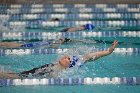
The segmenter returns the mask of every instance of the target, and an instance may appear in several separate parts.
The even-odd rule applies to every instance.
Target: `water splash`
[[[7,65],[9,66],[5,65],[7,66],[1,65],[0,66],[0,72],[11,72],[11,66]]]
[[[85,45],[81,46],[81,45],[76,44],[70,47],[73,47],[69,49],[67,49],[69,50],[65,52],[60,55],[57,56],[59,57],[63,57],[61,56],[67,55],[71,56],[75,55],[79,57],[81,57],[81,56],[91,52],[92,51],[93,52],[97,51],[96,50],[95,46],[91,47],[89,47]]]
[[[25,31],[25,27],[26,29],[25,25],[17,25],[19,26],[15,25],[10,26],[12,25],[9,26],[8,23],[8,19],[6,18],[0,17],[0,28],[1,28],[0,32],[21,32]]]
[[[86,45],[81,46],[76,44],[73,46],[71,47],[73,48],[71,48],[67,51],[60,55],[58,55],[58,58],[60,58],[66,55],[73,56],[75,55],[76,56],[80,58],[86,54],[87,54],[91,52],[95,52],[96,50],[95,46],[91,47],[89,47]],[[81,77],[80,78],[85,76],[85,73],[86,75],[88,71],[89,73],[89,68],[85,65],[84,65],[81,67],[80,67],[76,65],[77,66],[72,67],[74,68],[69,68],[65,70],[62,71],[58,77],[69,78],[67,77],[77,78]],[[93,74],[95,75],[94,71]]]
[[[13,32],[21,32],[25,31],[25,27],[26,29],[25,25],[17,25],[19,26],[15,25],[17,26],[12,25],[11,27],[10,25],[10,30]]]
[[[81,67],[75,66],[76,67],[65,69],[67,70],[64,70],[60,73],[58,77],[63,78],[70,78],[68,77],[75,78],[80,78],[84,77],[87,71],[86,67],[87,68],[86,66]]]
[[[5,67],[1,65],[0,66],[0,72],[4,72],[5,71]]]

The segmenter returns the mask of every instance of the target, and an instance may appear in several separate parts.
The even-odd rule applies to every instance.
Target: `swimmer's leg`
[[[0,42],[0,47],[11,48],[16,48],[21,46],[24,45],[16,42]]]
[[[0,72],[0,79],[18,79],[19,78],[18,74],[14,73],[9,72],[11,73],[7,72]]]
[[[63,29],[61,32],[73,32],[85,30],[85,26],[78,26],[76,27],[72,27]]]

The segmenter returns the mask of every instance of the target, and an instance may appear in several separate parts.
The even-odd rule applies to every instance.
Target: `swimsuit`
[[[52,74],[50,73],[55,72],[55,69],[54,64],[46,64],[40,67],[34,68],[30,70],[21,72],[17,74],[22,78],[33,77],[35,77],[42,76],[48,74]],[[79,58],[75,56],[73,56],[71,60],[71,65],[70,63],[69,68],[71,68],[77,65],[80,66],[82,66],[82,64],[78,65],[80,64],[78,64]]]
[[[52,43],[50,42],[36,42],[34,43],[30,43],[21,45],[21,48],[31,48],[40,46],[44,46],[47,45],[48,46]]]
[[[52,72],[56,74],[57,74],[62,71],[59,71],[59,68],[56,66],[58,65],[50,64],[46,64],[40,67],[34,68],[30,70],[26,71],[24,71],[18,74],[21,78],[33,77],[38,76],[42,76],[48,74],[46,75],[50,74],[48,75],[52,74]],[[80,58],[76,56],[72,56],[70,62],[71,62],[69,66],[69,68],[71,68],[75,66],[81,67],[82,65],[83,67],[84,61],[80,59]],[[93,56],[93,59],[95,59],[95,56]]]
[[[19,74],[20,77],[28,77],[33,76],[31,77],[37,76],[41,76],[47,74],[51,74],[49,73],[53,72],[53,68],[54,64],[46,64],[42,66],[37,68],[33,68],[32,70],[24,71],[20,73]]]

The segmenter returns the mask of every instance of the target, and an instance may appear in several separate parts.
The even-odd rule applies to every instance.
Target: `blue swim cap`
[[[86,24],[85,26],[86,30],[92,30],[96,27],[92,24]]]
[[[71,62],[69,66],[69,68],[70,68],[76,65],[76,64],[79,60],[80,59],[76,56],[73,56],[71,60]]]
[[[83,63],[81,63],[82,59],[81,61],[77,56],[73,56],[71,59],[71,64],[70,62],[69,68],[74,67],[76,65],[80,67],[83,66],[84,61]]]

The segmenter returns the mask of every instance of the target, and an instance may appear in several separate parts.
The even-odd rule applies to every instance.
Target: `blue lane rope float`
[[[5,9],[6,8],[1,8],[1,10],[5,10],[7,11],[2,11],[2,13],[12,13],[10,14],[17,13],[34,13],[49,12],[139,12],[139,6],[137,3],[136,5],[132,7],[133,6],[127,5],[122,7],[120,6],[115,5],[117,6],[115,7],[114,5],[114,8],[111,4],[112,7],[110,7],[110,4],[108,8],[107,5],[103,6],[95,5],[97,6],[87,7],[78,7],[80,8],[76,7],[48,7],[48,8],[41,6],[39,8],[37,7],[27,7],[17,6],[13,8],[10,7]]]
[[[56,4],[49,5],[47,4],[43,5],[39,4],[41,5],[35,4],[24,5],[18,4],[20,5],[0,5],[1,14],[2,13],[12,13],[10,14],[17,13],[30,13],[43,12],[47,11],[45,12],[53,12],[51,11],[58,12],[64,12],[65,9],[65,12],[71,12],[67,10],[69,10],[73,11],[74,8],[77,8],[78,11],[81,12],[81,10],[86,10],[83,12],[92,12],[90,11],[97,12],[127,12],[125,11],[132,12],[138,12],[139,10],[139,4],[113,4],[115,5],[109,4],[96,4],[91,6],[91,5],[84,4],[82,5],[73,4],[72,6],[72,4],[66,5],[68,4],[64,5],[66,4],[62,5],[54,5]],[[48,11],[45,10],[49,9],[48,10]]]
[[[98,84],[105,85],[103,84],[118,85],[140,85],[140,77],[121,77],[123,78],[117,77],[110,78],[106,77],[102,78],[98,77],[92,78],[88,77],[86,78],[52,78],[46,79],[48,78],[38,79],[21,79],[23,80],[19,79],[0,79],[0,86],[2,87],[7,86],[11,86],[26,85],[93,85]]]
[[[129,8],[127,9],[128,8],[124,9],[115,8],[117,9],[113,8],[114,9],[110,8],[99,9],[93,8],[86,8],[74,9],[73,11],[73,8],[58,8],[60,9],[56,8],[52,8],[48,9],[42,8],[41,12],[40,9],[29,9],[25,8],[23,9],[17,9],[19,10],[15,9],[4,9],[7,11],[2,11],[3,14],[20,14],[27,13],[25,14],[29,13],[27,14],[32,13],[57,13],[55,12],[60,13],[67,13],[65,12],[70,13],[102,13],[100,12],[107,13],[105,12],[112,13],[125,13],[123,12],[128,13],[139,13],[140,12],[139,8]]]
[[[29,55],[44,54],[60,54],[65,52],[69,50],[70,49],[64,48],[66,49],[0,49],[0,56],[13,55]],[[140,53],[140,48],[115,48],[114,53],[120,53],[133,54],[133,53],[138,54]],[[97,51],[107,50],[107,48],[95,48],[96,52]]]
[[[117,37],[140,37],[140,31],[120,31],[114,32],[116,31],[97,32],[90,32],[92,31],[88,32],[90,31],[86,32],[82,32],[80,31],[78,32],[52,32],[54,33],[50,32],[6,32],[0,33],[1,40],[7,40],[11,39],[10,40],[12,39],[17,40],[15,39],[20,40],[24,40],[39,39],[45,40],[48,39],[53,39],[68,38],[77,38],[92,37],[115,37],[117,34]]]
[[[29,5],[21,4],[15,4],[17,5],[13,4],[9,4],[11,5],[0,5],[1,8],[4,9],[2,8],[11,9],[9,8],[13,9],[26,8],[87,8],[85,7],[89,8],[87,7],[92,8],[139,8],[139,4],[96,4],[92,5],[88,4],[27,4]]]
[[[138,20],[140,19],[139,15],[140,17],[140,13],[102,13],[104,14],[100,13],[93,14],[91,13],[86,13],[82,14],[84,13],[72,14],[73,13],[69,14],[52,14],[54,13],[48,14],[41,13],[39,14],[35,14],[29,13],[31,14],[0,14],[0,18],[7,19],[9,20],[7,21],[14,21],[18,20],[16,21],[20,20],[21,21],[30,20],[31,22],[36,21],[36,22],[39,21],[47,21],[54,18],[64,19],[62,20],[67,19],[76,19],[74,20],[79,19],[83,20],[87,19],[85,20],[90,19],[101,19],[99,20],[104,19],[109,19],[107,20],[112,19],[120,19],[122,20],[127,19],[134,20]]]
[[[70,27],[83,25],[88,24],[94,24],[95,26],[108,27],[108,26],[111,27],[121,27],[121,28],[140,26],[140,20],[119,20],[111,21],[113,20],[101,21],[103,20],[99,21],[95,20],[97,21],[41,21],[37,20],[39,21],[16,21],[8,22],[8,25],[13,26],[25,26],[27,28],[42,28],[47,26],[48,27],[54,27],[63,26]]]
[[[1,8],[9,8],[13,9],[24,8],[43,8],[41,7],[48,8],[66,8],[64,7],[69,8],[83,8],[87,7],[100,8],[110,8],[108,7],[113,8],[138,8],[139,6],[139,4],[96,4],[92,5],[86,4],[30,4],[26,5],[22,4],[15,4],[17,5],[13,4],[9,4],[11,5],[0,5]]]

